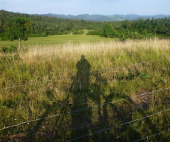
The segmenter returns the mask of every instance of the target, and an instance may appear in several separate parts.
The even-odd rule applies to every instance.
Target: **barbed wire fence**
[[[87,137],[101,132],[108,131],[114,128],[122,126],[133,123],[139,121],[143,120],[144,119],[149,118],[162,113],[169,111],[170,109],[168,109],[166,110],[160,111],[150,115],[148,115],[144,117],[143,117],[130,121],[120,124],[116,125],[112,127],[102,129],[98,131],[92,132],[94,133],[89,133],[89,134],[78,137],[68,140],[67,141],[67,142],[72,141],[73,141],[84,138],[85,137]]]
[[[112,119],[112,121],[123,119],[126,119],[127,117],[137,113],[139,110],[139,112],[142,111],[142,108],[140,108],[134,107],[134,110],[129,113],[125,113],[121,116],[117,116],[116,118]],[[93,127],[93,123],[88,123],[91,125],[90,128]],[[100,124],[102,121],[104,124],[105,120],[100,120]],[[94,116],[93,119],[95,119],[99,116]],[[166,109],[167,111],[167,108]],[[108,112],[109,114],[109,111]],[[70,128],[71,128],[71,127],[70,126]],[[89,128],[89,127],[88,126],[88,128]]]
[[[78,112],[87,110],[94,107],[105,106],[103,105],[118,103],[124,101],[130,100],[130,98],[128,96],[127,98],[121,99],[115,101],[107,102],[102,104],[92,105],[85,108],[78,109],[74,110],[59,114],[56,114],[41,118],[36,118],[38,119],[23,122],[18,124],[7,126],[5,126],[2,128],[0,130],[1,131],[8,129],[15,128],[13,127],[18,127],[22,125],[28,125],[33,122],[35,122],[46,119],[50,119],[52,118],[61,116],[69,114],[76,113]],[[129,124],[139,121],[140,121],[144,119],[149,118],[158,114],[165,113],[163,112],[168,112],[170,110],[168,107],[168,109],[154,113],[153,114],[130,121],[120,124],[116,125],[113,127],[102,129],[89,134],[78,137],[68,140],[69,141],[73,141],[86,137],[93,135],[94,135],[101,132],[108,131],[116,127],[120,127]],[[45,80],[31,83],[21,84],[19,85],[2,88],[1,87],[0,91],[9,89],[13,89],[15,88],[27,86],[34,85],[45,82],[50,82],[58,80],[58,78],[55,79],[47,80]],[[135,66],[139,64],[143,64],[150,63],[155,61],[164,60],[164,58],[161,58],[161,59],[146,61],[145,62],[143,61],[139,63],[133,64],[128,65],[114,68],[109,68],[108,70],[120,69],[121,68],[126,67]],[[136,96],[139,97],[144,96],[167,90],[169,90],[170,88],[168,87],[169,88],[164,88],[157,90],[149,92],[147,92]],[[159,135],[164,132],[161,132],[157,133],[135,141],[136,142],[144,140],[151,137]],[[96,73],[96,71],[94,71],[89,74],[92,75]],[[83,103],[86,104],[90,104],[88,103]],[[77,105],[81,105],[83,104],[79,104]],[[102,70],[105,71],[106,69]],[[166,131],[169,132],[169,130]],[[69,104],[64,104],[67,105]]]
[[[132,98],[126,97],[128,98],[121,99],[114,101],[109,102],[101,104],[100,104],[89,106],[85,108],[78,109],[71,111],[59,114],[53,115],[47,117],[39,118],[37,119],[24,122],[23,122],[19,124],[8,126],[4,126],[4,128],[1,128],[0,131],[11,128],[27,124],[34,122],[39,121],[44,119],[57,117],[69,114],[76,113],[82,111],[87,110],[94,107],[103,106],[109,104],[118,103],[124,101],[130,100]],[[154,93],[159,92],[166,90],[169,90],[170,88],[163,88],[165,89],[160,89],[155,91],[144,93],[136,96],[139,97],[147,95]]]
[[[165,132],[167,133],[170,132],[170,130],[166,130],[168,131],[162,131],[158,133],[153,134],[143,138],[133,141],[134,142],[138,142],[148,139],[152,137],[157,136]]]

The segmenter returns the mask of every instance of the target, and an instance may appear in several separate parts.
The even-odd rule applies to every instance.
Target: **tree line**
[[[0,12],[0,36],[1,40],[5,40],[9,39],[9,31],[11,31],[13,24],[17,17],[18,18],[22,18],[28,20],[30,24],[31,28],[30,32],[30,36],[40,36],[57,35],[68,34],[71,32],[77,34],[82,34],[85,29],[89,31],[87,34],[90,35],[98,35],[106,37],[111,37],[119,38],[123,40],[128,39],[141,39],[153,37],[165,38],[169,38],[170,36],[170,18],[158,19],[148,19],[144,20],[142,19],[135,21],[131,21],[127,20],[118,22],[103,22],[89,21],[81,20],[69,19],[65,19],[53,17],[43,16],[37,15],[33,15],[17,13],[10,12],[2,10]]]
[[[102,27],[102,23],[96,22],[90,22],[82,20],[67,19],[63,19],[54,17],[43,16],[37,15],[32,15],[16,13],[15,13],[2,10],[0,12],[0,33],[1,39],[5,40],[7,38],[5,33],[12,27],[12,23],[14,19],[19,18],[27,19],[27,20],[31,21],[31,24],[32,30],[30,34],[30,36],[41,36],[56,35],[67,34],[71,32],[73,32],[77,33],[85,29],[89,30],[93,30],[96,29],[95,26],[96,25],[101,28]]]
[[[161,38],[170,38],[170,18],[165,18],[161,19],[145,19],[147,20],[140,19],[136,21],[131,21],[127,20],[119,22],[113,22],[105,23],[102,29],[98,30],[94,30],[89,32],[91,34],[97,34],[106,37],[114,38],[118,38],[123,40],[128,39],[145,39],[154,37]]]

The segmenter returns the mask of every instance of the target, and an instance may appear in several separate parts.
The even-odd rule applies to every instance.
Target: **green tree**
[[[18,48],[18,52],[20,52],[21,48],[21,41],[23,40],[27,40],[29,35],[31,31],[31,24],[29,20],[22,18],[17,18],[13,20],[12,26],[10,30],[9,36],[10,40],[18,40],[19,44]]]
[[[117,37],[118,36],[118,32],[113,28],[111,28],[113,27],[109,25],[105,25],[102,32],[102,36],[107,37],[112,37],[110,38]]]
[[[130,29],[132,27],[131,22],[132,21],[127,20],[123,21],[123,22],[122,26],[126,29]]]

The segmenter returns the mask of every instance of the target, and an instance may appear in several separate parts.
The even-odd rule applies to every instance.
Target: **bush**
[[[105,25],[104,27],[101,35],[108,38],[108,37],[113,38],[114,37],[118,37],[118,32],[113,28],[109,25]]]
[[[31,34],[30,37],[48,37],[48,33],[44,32],[43,33]]]
[[[12,46],[8,48],[9,47],[2,47],[1,50],[2,53],[13,53],[17,52],[17,47],[16,47],[12,45]]]
[[[70,34],[70,31],[63,31],[63,34]]]
[[[88,31],[87,35],[101,35],[101,31],[95,30],[91,30],[93,31]]]
[[[58,33],[55,33],[55,35],[62,35],[64,33],[60,32],[56,32]]]
[[[7,53],[8,47],[2,47],[0,51],[3,53]]]
[[[17,52],[17,47],[16,47],[12,45],[9,49],[8,47],[8,52],[10,53]]]
[[[73,34],[83,34],[85,32],[83,31],[73,31]]]

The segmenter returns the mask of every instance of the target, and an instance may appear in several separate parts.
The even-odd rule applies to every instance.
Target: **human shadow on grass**
[[[66,122],[66,124],[63,124],[62,119],[64,122],[65,116],[64,118],[65,115],[56,118],[56,122],[53,124],[57,125],[54,127],[54,131],[51,135],[51,133],[47,133],[48,135],[42,138],[43,137],[37,137],[39,131],[45,122],[45,119],[40,119],[36,124],[34,128],[30,130],[30,131],[27,135],[25,140],[28,141],[35,141],[56,140],[58,141],[67,140],[67,135],[65,139],[64,136],[64,132],[66,133],[70,131],[69,129],[71,129],[71,136],[68,138],[74,138],[79,136],[83,134],[87,134],[89,131],[90,126],[92,123],[91,119],[92,115],[92,111],[90,106],[88,104],[88,100],[90,92],[90,72],[91,66],[87,59],[86,60],[84,55],[82,55],[80,61],[78,61],[76,65],[77,71],[77,73],[75,77],[72,82],[71,86],[69,90],[69,94],[67,96],[60,104],[66,104],[63,108],[59,108],[60,112],[59,114],[64,113],[69,117],[65,119],[71,120],[71,124],[69,128],[68,129],[69,123],[70,122]],[[53,112],[58,106],[58,102],[53,102],[53,104],[47,108],[45,112],[41,118],[45,118],[49,116],[51,112]],[[53,93],[48,91],[47,95],[52,97]],[[84,139],[84,141],[89,141],[89,136],[88,139]],[[65,126],[68,128],[67,130],[63,127]],[[69,119],[70,114],[71,115],[71,119]],[[81,111],[76,111],[76,110],[80,110]],[[71,112],[72,113],[67,113],[67,112]],[[39,132],[42,133],[42,131]]]
[[[147,109],[148,111],[150,106],[149,102],[148,102],[144,104],[139,104],[142,106],[138,108],[135,102],[129,97],[120,91],[117,90],[112,88],[110,90],[110,94],[106,96],[103,95],[104,91],[103,92],[99,84],[99,81],[98,81],[94,83],[92,88],[94,96],[96,93],[96,97],[92,96],[95,98],[96,104],[102,104],[101,103],[101,99],[100,96],[102,96],[105,101],[102,106],[101,108],[101,105],[99,105],[98,109],[98,113],[99,117],[98,123],[94,124],[93,123],[92,134],[94,131],[93,140],[95,141],[99,141],[97,142],[104,141],[131,141],[142,138],[142,134],[137,127],[135,123],[132,123],[129,127],[129,124],[122,125],[118,126],[120,124],[124,124],[124,123],[132,121],[140,116],[140,118],[142,117],[146,117],[144,120],[145,124],[148,129],[148,133],[154,134],[159,132],[155,124],[152,123],[151,118],[147,118],[147,114],[145,112]],[[135,112],[139,114],[138,117],[134,117]],[[119,101],[121,102],[117,101],[116,100],[121,100]],[[140,120],[138,124],[141,122]],[[107,129],[110,128],[112,129]],[[111,133],[109,132],[112,131]]]
[[[138,128],[137,124],[133,123],[122,125],[118,126],[119,125],[119,124],[123,124],[127,122],[133,121],[135,119],[139,118],[146,117],[144,120],[145,122],[145,126],[147,127],[147,131],[152,134],[157,133],[159,132],[155,124],[152,123],[151,118],[147,118],[146,116],[148,115],[144,112],[148,109],[149,109],[149,105],[148,104],[148,108],[144,107],[146,108],[138,107],[138,109],[134,101],[129,97],[123,94],[115,93],[117,91],[113,91],[106,99],[107,102],[112,100],[113,99],[118,98],[118,100],[122,99],[126,99],[125,100],[118,102],[114,103],[110,103],[108,104],[111,108],[113,114],[108,115],[109,113],[107,109],[105,109],[107,118],[112,117],[110,118],[114,118],[107,121],[110,122],[111,122],[111,130],[113,131],[110,135],[110,137],[107,136],[107,134],[104,138],[105,140],[108,139],[107,141],[110,141],[114,139],[114,141],[132,141],[143,138],[142,137],[142,135]],[[138,117],[137,118],[132,116],[134,116],[133,113],[138,113]],[[138,124],[142,122],[140,120]],[[113,127],[116,126],[117,126],[119,127]],[[105,106],[104,106],[105,108],[107,107]],[[115,124],[114,122],[115,120]]]
[[[92,126],[91,130],[94,131],[95,131],[104,125],[105,126],[107,126],[109,122],[107,120],[107,115],[105,115],[105,118],[104,118],[103,117],[103,113],[107,112],[102,110],[103,106],[103,105],[102,101],[105,93],[105,89],[107,85],[107,79],[104,78],[99,71],[96,71],[91,74],[92,75],[94,79],[93,83],[91,83],[90,90],[91,90],[90,95],[89,97],[92,102],[96,105],[98,106],[93,109],[93,121],[95,122]],[[93,142],[94,141],[99,141],[101,139],[102,135],[103,134],[100,134],[96,137],[92,135]],[[104,122],[103,124],[103,120],[104,119],[105,119]]]
[[[71,124],[71,139],[78,137],[83,134],[88,134],[90,125],[92,122],[92,111],[90,107],[89,106],[88,101],[90,90],[90,74],[91,66],[87,59],[86,59],[84,55],[82,55],[80,61],[78,61],[76,65],[77,71],[76,76],[72,82],[70,89],[70,97],[72,100],[71,112],[72,111],[83,109],[82,110],[71,114],[72,121]],[[81,141],[88,141],[89,139],[89,138],[88,139],[84,139]]]
[[[73,103],[72,108],[73,112],[75,110],[81,109],[80,108],[79,104],[83,104],[83,108],[88,108],[88,99],[89,99],[94,102],[97,106],[98,107],[94,107],[95,111],[93,108],[93,115],[91,108],[87,109],[87,110],[72,114],[72,132],[71,139],[77,138],[86,135],[87,137],[82,138],[81,141],[111,141],[115,139],[116,139],[117,135],[111,135],[107,133],[109,131],[104,131],[104,133],[101,132],[102,133],[97,133],[97,135],[90,135],[92,134],[88,131],[92,132],[92,133],[101,129],[112,127],[112,119],[122,116],[123,116],[126,111],[126,110],[121,109],[121,113],[118,107],[111,103],[111,101],[118,97],[121,99],[125,98],[124,94],[123,96],[118,93],[115,93],[112,89],[110,94],[105,96],[105,89],[107,85],[107,79],[103,78],[99,72],[92,73],[95,79],[94,83],[90,83],[90,76],[92,75],[90,72],[90,65],[88,61],[86,60],[84,56],[82,56],[80,61],[76,64],[77,69],[77,73],[75,78],[70,89],[70,93],[72,94]],[[92,123],[92,118],[95,122],[96,123]],[[108,110],[108,108],[109,107],[112,109]],[[89,127],[89,124],[93,124],[91,125]],[[103,102],[104,99],[104,104]]]
[[[81,140],[82,141],[99,141],[97,142],[104,141],[130,141],[142,138],[141,133],[134,128],[134,126],[124,125],[120,127],[113,127],[119,124],[134,120],[133,115],[131,112],[135,110],[136,112],[140,113],[141,117],[145,117],[146,115],[143,109],[137,109],[134,101],[129,97],[128,97],[123,93],[113,88],[110,88],[110,93],[105,96],[104,94],[105,90],[102,88],[106,87],[102,85],[107,85],[107,80],[103,78],[99,72],[96,72],[94,75],[95,79],[94,83],[90,83],[91,71],[91,66],[87,59],[82,54],[80,61],[76,64],[77,72],[75,77],[72,82],[69,92],[68,98],[59,103],[63,104],[67,104],[65,107],[61,107],[60,112],[66,112],[71,111],[70,115],[71,119],[67,119],[72,122],[66,122],[66,126],[71,126],[67,129],[64,129],[62,125],[65,121],[63,116],[56,118],[55,121],[56,126],[53,127],[55,132],[48,135],[48,139],[43,139],[46,140],[61,141],[70,139],[74,139],[80,137],[84,135],[88,135],[88,136],[81,139],[75,140],[77,141]],[[35,137],[36,132],[40,129],[42,124],[43,124],[44,120],[40,120],[36,125],[31,133],[27,134],[27,138],[32,137],[32,141],[36,140]],[[145,122],[151,132],[154,133],[158,132],[157,128],[148,117],[147,119],[146,117]],[[54,102],[46,111],[42,117],[48,116],[58,105]],[[92,107],[89,104],[89,100],[93,101],[97,106],[97,111],[92,111]],[[98,131],[102,129],[106,129],[108,128],[113,128],[108,131],[102,131],[94,135],[90,135],[92,133]],[[126,100],[115,103],[112,101],[114,100],[126,99]],[[92,121],[94,116],[97,116],[97,122],[93,123]],[[66,135],[70,130],[71,134]],[[68,105],[67,103],[71,101],[71,104]],[[96,115],[93,114],[96,113]],[[63,137],[66,136],[66,138]]]

